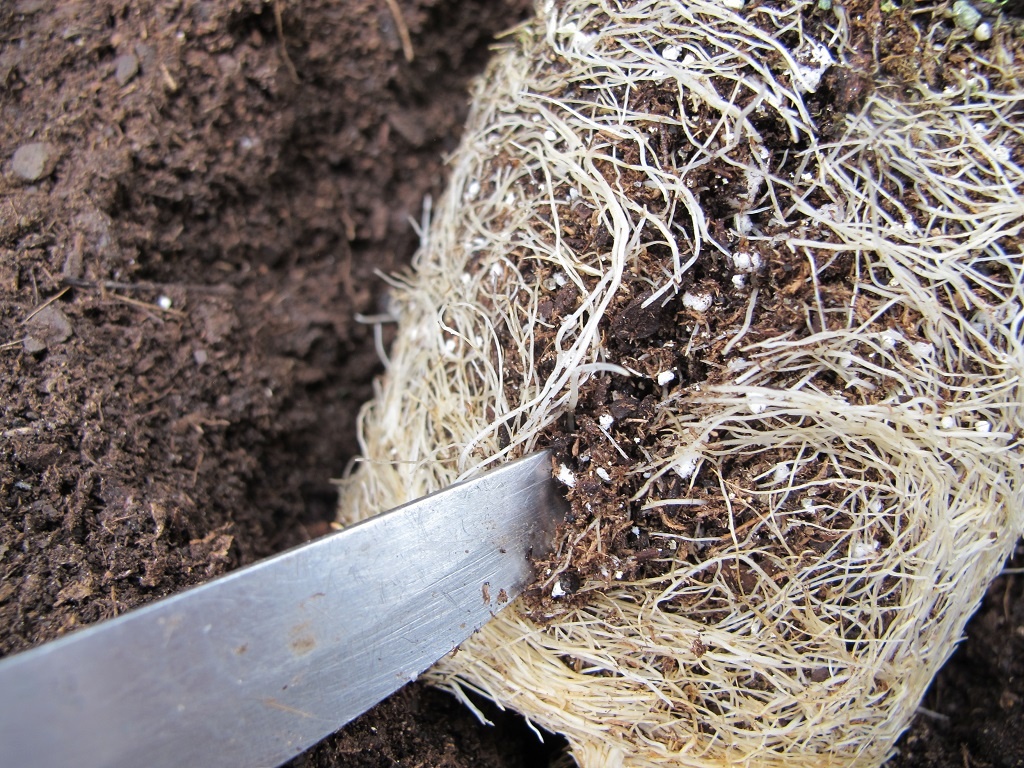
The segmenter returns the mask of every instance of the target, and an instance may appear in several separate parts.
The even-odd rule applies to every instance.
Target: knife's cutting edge
[[[476,631],[533,580],[527,553],[542,554],[550,545],[565,508],[554,487],[548,453],[538,453],[213,581],[0,662],[0,763],[22,768],[174,766],[273,767],[297,755],[414,678]]]

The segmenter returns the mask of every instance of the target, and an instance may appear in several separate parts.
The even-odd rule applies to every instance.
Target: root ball
[[[853,5],[779,0],[736,9],[720,2],[546,0],[533,20],[510,33],[477,89],[467,132],[452,162],[452,178],[409,275],[395,281],[399,328],[388,371],[362,421],[363,462],[346,484],[342,518],[349,522],[434,490],[475,471],[544,446],[552,448],[573,509],[558,551],[541,566],[539,586],[429,672],[433,682],[456,693],[478,691],[567,737],[581,766],[878,764],[885,758],[1024,526],[1024,419],[1023,94],[1020,46],[974,52],[946,17],[888,11],[878,27]],[[949,42],[878,51],[877,34],[885,38]]]

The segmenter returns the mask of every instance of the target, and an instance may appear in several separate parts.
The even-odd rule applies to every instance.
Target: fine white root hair
[[[711,0],[544,0],[535,19],[510,32],[477,88],[466,133],[411,274],[393,283],[399,328],[387,375],[361,417],[362,462],[343,486],[341,521],[353,522],[540,447],[549,431],[575,414],[588,387],[645,381],[658,402],[642,427],[651,440],[624,447],[609,416],[600,428],[632,484],[623,507],[643,520],[658,561],[635,578],[590,573],[574,601],[550,599],[550,586],[586,545],[597,555],[615,521],[599,512],[562,543],[538,608],[519,600],[430,672],[429,680],[460,695],[471,689],[565,736],[580,766],[869,765],[883,762],[1024,527],[1024,169],[1022,48],[967,52],[942,86],[874,81],[826,131],[810,102],[829,70],[857,71],[850,18],[798,0],[763,4],[745,12]],[[706,378],[693,382],[610,352],[609,320],[628,290],[640,297],[638,312],[678,305],[684,321],[671,349],[709,363]],[[582,246],[574,223],[585,219],[601,237]],[[719,327],[714,313],[734,304],[736,320]],[[704,284],[720,271],[725,298]],[[950,22],[936,14],[924,36]],[[765,302],[793,311],[772,318]],[[599,466],[596,484],[615,479]],[[726,528],[708,533],[714,515]]]

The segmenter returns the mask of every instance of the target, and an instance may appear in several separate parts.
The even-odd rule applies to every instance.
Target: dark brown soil
[[[420,766],[424,768],[533,768],[549,765],[553,755],[563,751],[564,741],[547,733],[542,744],[521,719],[501,712],[490,702],[476,700],[476,704],[494,724],[494,728],[482,726],[454,697],[419,684],[413,684],[403,689],[332,737],[289,764],[291,768],[390,768],[400,766]]]
[[[408,261],[417,241],[407,219],[419,218],[423,197],[443,188],[443,155],[454,148],[466,110],[468,81],[486,62],[489,40],[527,12],[528,0],[399,0],[398,8],[409,33],[414,61],[407,62],[397,22],[386,0],[335,2],[71,2],[56,4],[25,0],[0,4],[0,431],[0,653],[10,654],[210,578],[328,530],[336,500],[330,481],[355,452],[354,417],[379,369],[370,328],[354,322],[354,313],[375,313],[382,289],[374,270],[393,271]],[[316,765],[388,765],[415,754],[428,765],[524,765],[523,735],[479,728],[473,716],[437,693],[413,687],[317,752]],[[25,180],[25,151],[43,155],[34,179]]]
[[[527,12],[530,0],[314,0],[300,4],[274,0],[44,2],[13,0],[0,4],[0,653],[13,653],[203,581],[329,530],[336,497],[329,481],[355,452],[354,417],[379,369],[371,330],[353,316],[377,311],[383,287],[373,274],[406,264],[416,244],[408,218],[419,218],[423,196],[444,186],[443,154],[454,147],[464,117],[469,79],[486,61],[488,40]],[[1024,579],[1010,574],[994,585],[964,647],[937,682],[909,738],[899,765],[1024,766]],[[486,729],[445,695],[412,685],[294,763],[303,766],[543,766],[550,755],[519,720],[490,714],[500,726]]]

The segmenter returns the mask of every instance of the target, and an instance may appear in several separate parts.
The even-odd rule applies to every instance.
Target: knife
[[[531,556],[549,551],[566,504],[555,491],[548,452],[526,457],[353,526],[173,596],[0,661],[0,764],[22,768],[215,766],[241,768],[281,765],[415,678],[477,630],[532,582]]]

